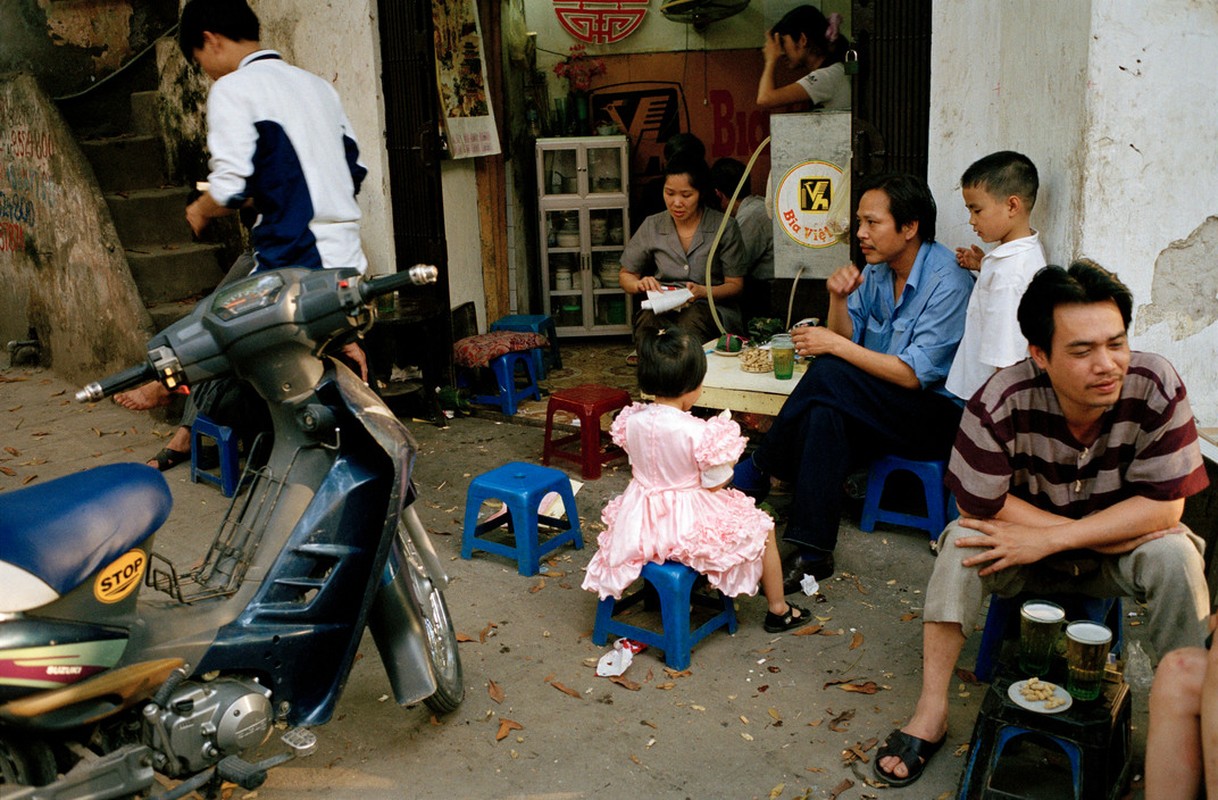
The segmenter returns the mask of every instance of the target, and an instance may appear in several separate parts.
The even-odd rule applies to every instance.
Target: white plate
[[[1061,699],[1066,702],[1051,709],[1045,707],[1045,701],[1030,701],[1025,698],[1021,691],[1029,680],[1021,680],[1010,685],[1008,689],[1008,697],[1017,705],[1024,709],[1039,713],[1050,714],[1056,714],[1066,711],[1071,707],[1073,699],[1064,687],[1055,685],[1054,698]]]
[[[740,355],[740,351],[735,351],[735,352],[719,350],[718,348],[714,348],[714,353],[721,356],[732,357],[736,357]]]

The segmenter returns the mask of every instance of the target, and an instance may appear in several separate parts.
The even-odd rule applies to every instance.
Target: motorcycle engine
[[[263,743],[273,728],[273,715],[269,689],[252,680],[238,677],[224,677],[205,683],[185,682],[178,686],[163,707],[151,704],[145,707],[144,715],[153,732],[153,748],[157,755],[155,768],[170,775],[195,772],[211,766],[227,755],[233,755]]]

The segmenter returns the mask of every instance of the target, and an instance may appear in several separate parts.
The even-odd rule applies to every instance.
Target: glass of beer
[[[1107,658],[1113,634],[1104,624],[1087,621],[1075,621],[1066,626],[1067,648],[1067,690],[1072,697],[1081,700],[1095,700],[1101,692]]]
[[[1020,645],[1019,666],[1024,673],[1030,676],[1041,677],[1047,674],[1062,624],[1065,618],[1064,608],[1054,603],[1036,599],[1027,601],[1022,604],[1020,618]]]
[[[794,344],[789,334],[775,334],[770,341],[770,345],[775,379],[788,380],[793,377],[794,367]]]

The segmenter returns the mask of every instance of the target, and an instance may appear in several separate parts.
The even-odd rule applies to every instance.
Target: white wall
[[[487,332],[487,323],[481,265],[481,236],[478,203],[489,199],[479,197],[473,158],[444,161],[441,168],[445,229],[449,262],[449,295],[452,308],[472,300],[476,303],[479,332]]]
[[[358,198],[362,215],[361,236],[370,274],[395,272],[387,158],[384,142],[384,109],[380,77],[379,33],[374,0],[347,0],[341,3],[309,4],[306,14],[299,0],[257,0],[251,4],[261,20],[263,45],[282,51],[287,60],[330,81],[338,92],[359,142],[361,159],[369,171]]]
[[[981,244],[969,225],[960,190],[960,176],[971,163],[988,153],[1007,149],[1025,153],[1037,166],[1041,185],[1031,221],[1040,234],[1051,263],[1069,260],[1078,239],[1078,204],[1086,113],[1085,99],[1090,15],[1087,2],[1044,3],[1037,0],[952,0],[933,4],[928,182],[939,207],[938,239],[950,248]]]
[[[1202,225],[1218,212],[1218,149],[1213,142],[1218,118],[1218,5],[1180,0],[1074,0],[1058,3],[1018,0],[944,0],[934,3],[929,181],[940,208],[940,239],[950,247],[976,242],[959,196],[959,175],[977,157],[1002,148],[1024,151],[1039,167],[1042,191],[1031,219],[1041,232],[1051,262],[1062,263],[1083,255],[1118,273],[1135,294],[1133,341],[1135,348],[1160,352],[1172,360],[1188,386],[1195,413],[1203,426],[1218,426],[1218,373],[1213,362],[1218,343],[1218,220]]]
[[[1093,37],[1088,82],[1093,87],[1088,136],[1090,151],[1083,179],[1081,252],[1120,273],[1134,293],[1136,302],[1132,341],[1137,348],[1160,352],[1170,359],[1185,380],[1196,415],[1204,426],[1218,426],[1218,322],[1218,248],[1211,224],[1200,231],[1206,219],[1218,213],[1218,147],[1215,140],[1218,117],[1218,4],[1185,0],[1156,0],[1150,9],[1143,0],[1095,0],[1093,11]],[[1181,242],[1198,232],[1190,244]]]

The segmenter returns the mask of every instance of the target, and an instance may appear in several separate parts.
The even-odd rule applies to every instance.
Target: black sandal
[[[930,759],[942,746],[946,740],[946,734],[934,743],[896,729],[891,732],[876,754],[873,763],[873,768],[877,778],[895,788],[906,786],[919,779]],[[909,774],[904,778],[900,778],[883,770],[880,765],[880,761],[887,756],[896,756],[906,767]]]
[[[783,615],[767,612],[763,627],[766,632],[774,633],[781,632],[804,626],[810,623],[812,619],[809,611],[793,604],[788,603],[788,609]]]
[[[179,464],[190,460],[190,451],[184,452],[167,448],[163,448],[150,460],[155,461],[157,469],[163,472]]]

